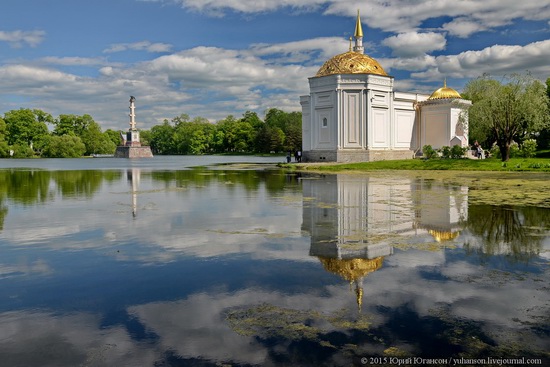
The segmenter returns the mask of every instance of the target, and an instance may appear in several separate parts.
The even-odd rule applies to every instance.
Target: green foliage
[[[32,158],[34,155],[34,150],[29,146],[25,144],[14,144],[10,149],[14,151],[13,158]]]
[[[433,149],[431,145],[424,145],[422,149],[423,155],[426,159],[432,159],[437,157],[437,151]]]
[[[539,81],[534,79],[529,75],[524,76],[516,74],[506,78],[506,84],[493,79],[486,75],[471,81],[467,84],[463,92],[465,98],[472,100],[473,104],[469,111],[470,131],[470,136],[490,144],[496,142],[500,150],[501,159],[506,162],[511,156],[510,148],[513,141],[522,141],[527,137],[539,132],[550,125],[549,104],[545,86]]]
[[[51,116],[43,111],[26,109],[21,109],[19,110],[13,110],[5,113],[4,117],[4,121],[6,125],[7,139],[6,139],[9,145],[25,145],[29,147],[35,143],[44,139],[44,137],[49,135],[49,132],[46,123],[51,120]]]
[[[84,153],[86,149],[85,144],[81,141],[80,137],[70,134],[60,136],[54,135],[49,138],[47,143],[42,153],[42,157],[53,158],[76,158],[81,157]]]
[[[535,139],[526,139],[528,140],[524,140],[521,146],[520,151],[520,156],[526,158],[531,158],[535,156],[537,147],[537,143]]]
[[[441,154],[442,158],[447,159],[451,158],[451,148],[448,146],[443,146],[441,149]]]
[[[462,147],[458,145],[454,145],[450,150],[450,155],[452,159],[458,159],[463,158],[467,150],[467,148],[466,147]]]
[[[154,154],[163,154],[167,155],[171,154],[175,154],[174,141],[173,137],[174,133],[174,127],[170,124],[168,120],[164,120],[163,124],[154,126],[151,130],[151,148]]]
[[[101,128],[89,115],[84,115],[90,118],[86,118],[87,122],[87,127],[79,134],[75,135],[79,137],[84,144],[86,149],[85,150],[84,155],[101,154],[111,154],[115,152],[116,147],[108,136],[102,133]]]
[[[274,152],[302,150],[302,117],[300,112],[287,113],[278,109],[271,109],[266,112],[265,124],[255,112],[247,111],[240,120],[230,115],[214,124],[201,117],[191,118],[186,114],[181,114],[170,121],[166,120],[161,124],[153,126],[150,130],[142,130],[140,135],[142,145],[150,145],[154,154],[193,154]],[[78,137],[78,141],[86,146],[83,155],[100,154],[111,154],[121,142],[120,132],[109,129],[103,133],[99,124],[89,115],[62,114],[55,120],[48,114],[39,110],[22,109],[5,113],[5,119],[0,119],[0,143],[7,142],[0,146],[0,157],[9,155],[9,148],[16,150],[15,156],[25,157],[37,154],[46,157],[54,157],[75,156],[80,150],[75,139],[68,139],[69,136]],[[46,123],[53,124],[53,131],[49,133]],[[61,148],[63,143],[70,144],[66,149]],[[36,151],[32,153],[25,146],[32,148]]]
[[[115,146],[117,146],[121,145],[122,141],[121,136],[121,131],[116,131],[111,129],[107,129],[103,134],[107,136],[112,141]],[[140,134],[142,145],[149,145],[148,141],[149,142],[151,140],[147,140],[147,143],[148,144],[143,144],[143,143],[146,138],[144,140],[145,131],[141,131]]]
[[[285,147],[283,147],[285,136],[283,132],[280,128],[265,125],[257,132],[256,139],[256,151],[263,153],[278,152],[283,151]]]
[[[7,142],[4,141],[0,141],[0,158],[7,158],[10,156],[9,152],[10,150],[8,145]]]

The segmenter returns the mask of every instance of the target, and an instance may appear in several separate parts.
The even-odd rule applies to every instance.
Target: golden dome
[[[379,257],[372,259],[363,259],[359,258],[349,259],[340,259],[319,257],[319,259],[325,269],[330,272],[338,275],[344,279],[351,282],[356,280],[364,276],[381,268],[383,261],[383,257]]]
[[[438,89],[432,93],[430,97],[428,98],[429,100],[440,99],[461,98],[462,98],[460,94],[455,90],[453,88],[447,87],[446,83],[446,79],[443,87]]]
[[[458,232],[447,231],[433,230],[428,230],[429,234],[432,235],[437,242],[442,242],[446,241],[453,240],[458,237],[460,233]]]
[[[333,57],[324,63],[315,76],[316,77],[338,74],[373,74],[387,76],[385,71],[377,61],[367,55],[353,51],[348,51],[348,52],[337,55]]]

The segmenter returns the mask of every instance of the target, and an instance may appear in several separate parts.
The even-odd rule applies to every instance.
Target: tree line
[[[550,77],[546,81],[546,85],[528,75],[514,74],[498,80],[486,74],[467,83],[462,94],[463,98],[473,101],[468,113],[470,143],[477,141],[487,150],[495,146],[503,161],[507,161],[515,145],[533,144],[540,149],[550,149]],[[267,111],[263,122],[255,112],[246,111],[240,119],[230,116],[213,124],[201,117],[191,118],[186,113],[141,132],[142,145],[150,145],[154,154],[163,155],[230,153],[265,153],[301,150],[302,135],[301,112],[286,112],[273,108]],[[77,157],[94,154],[112,154],[120,143],[120,132],[109,129],[104,132],[90,115],[61,115],[56,119],[42,110],[21,109],[6,112],[0,120],[0,157]]]
[[[140,130],[142,145],[150,145],[154,154],[165,155],[231,153],[265,153],[301,150],[301,112],[288,112],[273,108],[267,111],[263,122],[256,113],[248,111],[239,119],[229,116],[213,124],[203,117],[190,118],[186,113],[154,126],[149,130]],[[101,126],[89,115],[76,115],[62,114],[56,119],[44,111],[35,109],[20,109],[6,112],[0,119],[0,158],[12,157],[16,158],[41,157],[53,158],[78,157],[96,154],[113,154],[117,145],[121,144],[120,131],[109,129],[102,131]]]

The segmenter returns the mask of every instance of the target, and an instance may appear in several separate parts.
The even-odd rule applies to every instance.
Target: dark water
[[[524,358],[547,364],[550,347],[550,209],[534,206],[511,206],[501,200],[495,205],[477,204],[468,185],[453,185],[419,175],[379,173],[344,175],[297,174],[279,170],[273,165],[283,158],[225,157],[156,157],[151,160],[97,159],[55,160],[0,160],[0,366],[340,366],[423,362],[417,358],[442,358],[441,364],[454,365],[452,358],[482,358],[496,366],[499,358]],[[251,164],[211,165],[219,162]]]

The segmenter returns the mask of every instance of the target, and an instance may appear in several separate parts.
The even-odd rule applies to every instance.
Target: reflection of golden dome
[[[383,261],[383,257],[379,257],[372,259],[363,259],[359,258],[349,259],[340,259],[319,257],[319,259],[325,269],[328,271],[336,274],[350,282],[354,281],[364,276],[381,268]]]
[[[451,240],[457,238],[460,233],[458,231],[456,232],[449,231],[429,230],[429,234],[433,236],[436,241],[439,242]]]
[[[338,74],[375,74],[384,76],[388,75],[377,61],[367,55],[353,51],[348,51],[348,52],[337,55],[333,57],[324,63],[315,76],[316,77]]]
[[[428,100],[441,99],[458,98],[462,98],[460,94],[455,90],[453,88],[447,87],[446,83],[446,79],[443,87],[438,89],[432,93]]]

